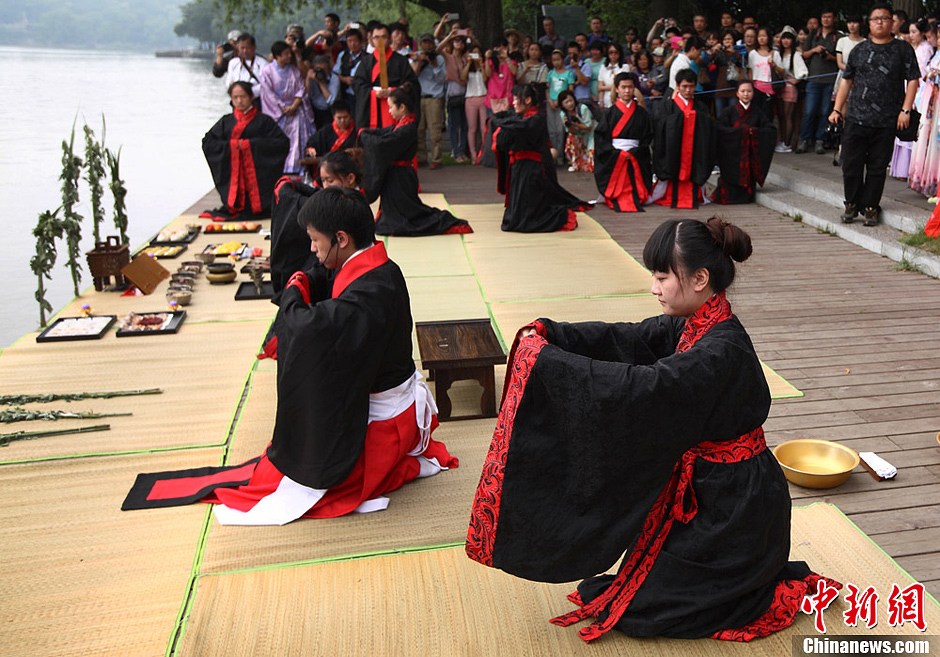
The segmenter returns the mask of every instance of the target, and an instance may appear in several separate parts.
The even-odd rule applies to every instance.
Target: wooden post
[[[387,90],[389,86],[388,79],[388,75],[386,55],[386,39],[382,38],[376,38],[377,46],[376,55],[379,64],[380,84],[382,89]]]

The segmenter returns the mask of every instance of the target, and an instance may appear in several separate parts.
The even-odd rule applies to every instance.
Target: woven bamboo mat
[[[233,414],[269,323],[257,321],[219,324],[183,324],[178,334],[117,338],[112,333],[97,341],[39,343],[27,338],[0,354],[0,394],[104,391],[152,388],[162,388],[164,394],[30,405],[31,408],[94,411],[100,413],[132,412],[134,416],[84,420],[34,421],[3,425],[1,432],[68,428],[92,424],[111,423],[112,430],[104,432],[50,437],[15,442],[0,451],[2,462],[93,454],[175,448],[196,445],[221,444],[227,437]]]
[[[0,586],[0,618],[3,625],[2,655],[35,657],[163,655],[185,598],[207,512],[206,504],[126,513],[119,509],[138,472],[168,470],[220,463],[220,447],[160,454],[109,457],[3,466],[1,486],[4,502],[0,509],[0,529],[4,538],[0,557],[4,585]]]
[[[557,655],[645,655],[662,657],[748,655],[775,657],[791,654],[791,639],[801,635],[817,636],[810,616],[801,614],[794,626],[785,631],[745,645],[709,640],[632,639],[615,631],[589,645],[579,640],[575,627],[559,628],[547,622],[549,618],[573,608],[564,596],[572,586],[528,582],[468,561],[461,547],[297,567],[249,571],[200,578],[192,612],[183,634],[180,655],[302,654],[307,655],[459,656],[494,655],[532,656]],[[793,558],[807,560],[813,569],[845,582],[874,586],[886,599],[893,583],[908,584],[911,578],[833,506],[820,504],[793,510]],[[856,629],[842,624],[843,596],[824,614],[830,634],[919,634],[909,624],[898,629],[881,622],[875,630]],[[925,609],[927,627],[940,625],[940,608],[930,599]]]
[[[595,220],[585,213],[577,213],[578,227],[575,231],[561,231],[549,233],[529,233],[503,232],[500,227],[501,222],[487,221],[481,221],[479,227],[474,226],[474,233],[465,235],[465,240],[469,243],[494,241],[502,246],[513,246],[524,247],[533,243],[546,241],[568,243],[574,241],[586,240],[611,239],[606,230]],[[566,248],[572,248],[570,244],[566,244]]]
[[[434,235],[419,238],[397,237],[389,237],[387,243],[388,256],[399,265],[407,278],[427,276],[462,276],[471,275],[471,271],[462,239],[460,235]]]
[[[282,527],[235,527],[213,524],[209,532],[201,573],[211,573],[302,561],[451,543],[465,539],[470,506],[495,423],[495,419],[443,423],[434,433],[460,461],[460,466],[427,479],[415,481],[388,495],[391,501],[387,511],[332,519],[298,521]],[[260,382],[253,390],[233,442],[231,463],[259,454],[270,437],[270,423],[249,421],[249,416],[256,412],[265,413],[266,402],[254,406],[255,391],[261,388]],[[368,654],[355,652],[335,654]]]
[[[409,278],[407,282],[411,299],[412,316],[416,322],[485,318],[490,314],[482,297],[477,279],[472,276],[442,276],[440,277],[429,277]]]
[[[467,246],[471,261],[489,302],[512,301],[549,298],[575,298],[589,296],[636,294],[649,292],[649,273],[612,240],[575,241],[559,239],[534,241],[525,247],[486,242],[468,242]]]

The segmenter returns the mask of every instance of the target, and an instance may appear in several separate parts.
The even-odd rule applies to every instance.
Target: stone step
[[[833,177],[823,177],[812,171],[799,169],[775,160],[767,177],[766,182],[798,193],[806,197],[826,204],[841,212],[844,207],[844,197],[840,169],[833,167]],[[904,202],[885,194],[882,199],[882,210],[881,217],[882,223],[907,233],[916,233],[923,229],[929,217],[930,211],[918,206]],[[832,161],[831,153],[818,158]],[[811,154],[798,157],[817,157]],[[912,195],[917,194],[911,190]]]
[[[756,202],[765,207],[790,216],[818,229],[836,236],[899,263],[903,263],[935,278],[940,278],[940,257],[917,248],[903,244],[897,240],[902,234],[902,230],[886,222],[874,227],[864,227],[860,221],[850,224],[843,224],[840,217],[842,206],[841,201],[837,207],[832,204],[779,185],[768,182],[763,188],[759,188],[756,195]],[[799,185],[798,189],[806,189],[805,185]]]

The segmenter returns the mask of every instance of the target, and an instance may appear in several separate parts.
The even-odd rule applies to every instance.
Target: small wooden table
[[[438,416],[439,420],[488,418],[497,416],[495,381],[495,365],[505,363],[507,359],[499,342],[489,319],[478,319],[415,323],[422,367],[429,371],[429,379],[435,381],[435,396],[439,410]],[[484,387],[480,402],[480,414],[451,418],[452,405],[447,392],[454,381],[476,379]]]

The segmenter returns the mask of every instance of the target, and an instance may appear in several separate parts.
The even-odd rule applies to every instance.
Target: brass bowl
[[[802,487],[820,489],[836,487],[846,481],[854,468],[858,466],[860,461],[858,454],[850,448],[835,442],[817,439],[795,439],[783,443],[773,448],[773,453],[783,470],[786,477],[790,482]]]
[[[210,283],[215,284],[225,284],[233,282],[237,276],[237,272],[232,270],[224,272],[218,273],[209,272],[206,276]]]

